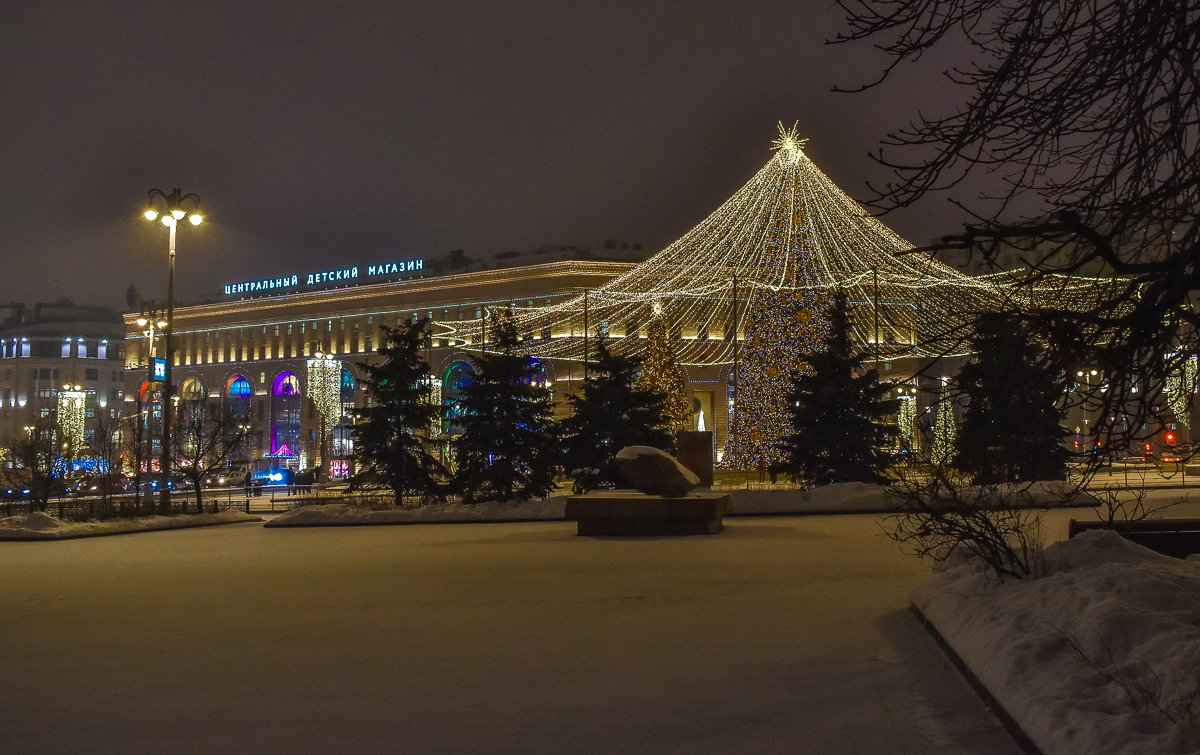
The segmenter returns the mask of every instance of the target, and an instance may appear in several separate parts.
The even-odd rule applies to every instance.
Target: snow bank
[[[139,518],[81,522],[63,521],[42,512],[35,512],[26,515],[0,518],[0,540],[54,540],[132,532],[187,528],[250,521],[261,521],[260,517],[249,515],[242,511],[230,509],[215,514],[209,513],[172,516],[155,516]]]
[[[268,521],[265,527],[358,525],[449,522],[494,522],[560,520],[564,519],[566,496],[553,496],[545,499],[516,502],[486,502],[475,504],[434,504],[418,508],[374,511],[361,507],[339,503],[305,506],[282,514]]]
[[[265,527],[360,525],[446,522],[494,522],[564,520],[565,501],[568,496],[564,494],[540,500],[517,502],[482,502],[474,504],[435,504],[417,508],[374,511],[361,507],[339,503],[304,506],[275,517]],[[733,515],[829,513],[875,513],[895,510],[895,503],[888,496],[886,487],[865,483],[839,483],[801,490],[788,487],[719,491],[730,493]],[[1058,483],[1039,483],[1030,489],[1035,501],[1049,503],[1059,500]]]
[[[419,508],[372,511],[363,507],[336,503],[306,506],[284,513],[267,522],[267,527],[390,524],[430,522],[486,522],[564,520],[566,494],[540,500],[517,502],[483,502],[469,505],[457,504],[435,504]],[[846,483],[805,490],[788,489],[731,491],[734,514],[787,514],[811,512],[854,512],[881,511],[887,507],[882,487],[859,483]]]
[[[1044,550],[1046,570],[1042,579],[997,583],[981,562],[959,559],[913,594],[913,602],[1044,753],[1200,753],[1200,559],[1184,561],[1156,554],[1109,531],[1091,531]]]
[[[887,499],[885,488],[878,485],[863,483],[837,483],[802,490],[790,489],[755,489],[730,491],[732,498],[732,513],[737,514],[783,514],[817,512],[876,512],[888,510],[892,505]]]

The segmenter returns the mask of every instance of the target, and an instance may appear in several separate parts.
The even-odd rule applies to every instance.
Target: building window
[[[85,369],[85,380],[98,380],[98,369],[93,368]]]
[[[97,349],[97,359],[107,359],[107,353],[108,343],[107,339],[102,339],[99,343]]]
[[[61,358],[69,358],[71,355],[71,338],[65,338],[61,348]]]
[[[88,355],[88,350],[86,342],[82,337],[77,340],[77,347],[78,357],[82,358],[86,358]]]

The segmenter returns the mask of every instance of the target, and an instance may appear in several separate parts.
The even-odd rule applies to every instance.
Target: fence
[[[81,522],[85,521],[143,517],[160,514],[175,515],[196,512],[194,495],[188,494],[178,494],[171,497],[166,511],[162,508],[157,494],[153,499],[142,496],[128,495],[116,496],[106,499],[99,497],[51,499],[42,511],[63,521]],[[213,498],[203,501],[203,511],[213,513],[228,509],[235,509],[249,512],[248,500],[244,498],[232,498],[225,500]],[[38,511],[30,501],[10,501],[0,503],[0,516],[18,516]]]

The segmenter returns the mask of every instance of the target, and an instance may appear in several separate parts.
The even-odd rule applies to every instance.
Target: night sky
[[[149,187],[199,193],[207,223],[179,229],[176,299],[187,302],[217,299],[225,282],[440,254],[459,247],[474,257],[550,244],[598,246],[610,238],[663,248],[711,212],[768,161],[777,121],[798,122],[812,159],[854,197],[885,175],[866,157],[887,131],[906,124],[920,109],[943,110],[952,104],[938,72],[956,61],[936,60],[864,95],[833,94],[829,89],[873,78],[883,61],[869,46],[824,45],[841,27],[840,11],[823,2],[401,2],[5,3],[0,38],[0,239],[3,257],[0,302],[71,300],[123,308],[130,284],[145,298],[165,299],[167,230],[140,217]],[[916,244],[956,228],[959,221],[942,199],[884,219]]]

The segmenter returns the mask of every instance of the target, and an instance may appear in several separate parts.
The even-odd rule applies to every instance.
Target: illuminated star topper
[[[809,139],[801,139],[798,135],[798,120],[790,129],[783,126],[782,122],[778,122],[779,136],[772,144],[772,148],[776,151],[782,152],[794,162],[798,157],[800,152],[807,143]]]

